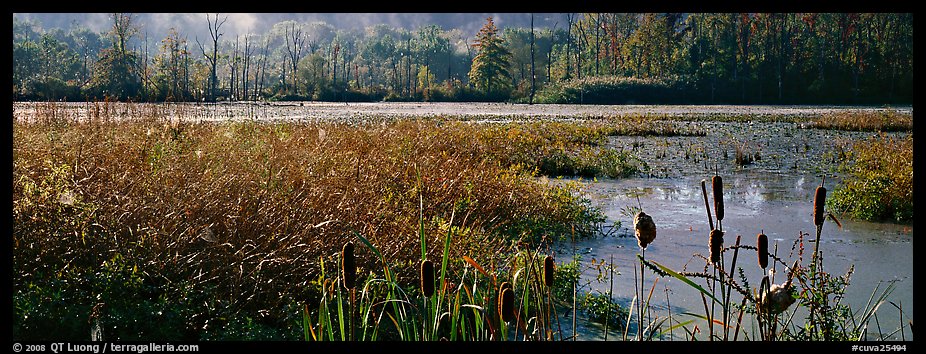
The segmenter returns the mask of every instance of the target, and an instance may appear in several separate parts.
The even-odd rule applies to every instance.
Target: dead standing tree
[[[293,94],[298,95],[298,78],[297,74],[299,60],[300,60],[304,50],[306,40],[301,27],[297,29],[295,21],[293,22],[290,27],[285,29],[286,50],[290,60],[292,80],[293,84]]]
[[[219,33],[220,27],[224,24],[227,19],[227,15],[220,23],[218,20],[219,15],[217,13],[213,21],[207,13],[207,21],[213,46],[211,55],[207,53],[203,45],[197,39],[197,43],[201,50],[204,57],[208,60],[210,65],[209,100],[211,102],[216,102],[217,73],[218,51],[218,41],[222,34],[223,33]]]

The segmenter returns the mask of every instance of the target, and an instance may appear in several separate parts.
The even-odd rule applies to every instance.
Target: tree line
[[[148,38],[135,14],[114,13],[109,30],[98,34],[84,27],[45,30],[36,24],[13,18],[13,100],[90,100],[215,102],[225,100],[416,101],[491,101],[577,103],[666,103],[787,104],[814,103],[855,104],[913,103],[913,14],[907,13],[600,13],[566,14],[550,28],[497,28],[490,17],[476,36],[431,25],[412,30],[378,25],[359,30],[338,29],[324,22],[281,21],[265,33],[226,36],[225,15],[207,14],[208,38],[191,37],[173,28],[165,38]]]

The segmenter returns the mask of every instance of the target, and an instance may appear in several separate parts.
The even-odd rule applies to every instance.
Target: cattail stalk
[[[634,218],[634,223],[635,235],[641,250],[641,259],[640,266],[641,276],[638,312],[638,329],[639,339],[641,342],[643,338],[642,327],[643,304],[642,300],[643,298],[644,276],[645,249],[652,242],[653,242],[656,236],[656,226],[651,217],[642,211],[640,211]]]
[[[813,217],[816,228],[816,236],[812,260],[812,264],[816,265],[818,254],[819,243],[824,219],[824,208],[826,197],[826,188],[822,185],[816,188],[813,207]]]
[[[724,323],[729,323],[730,307],[730,299],[732,288],[733,287],[728,285],[725,293],[724,304],[724,312],[723,316],[724,320]],[[731,264],[731,270],[735,270],[737,262],[739,248],[741,239],[741,235],[737,235],[734,247],[733,256]],[[724,341],[727,341],[730,327],[725,325]],[[723,279],[724,273],[721,273],[721,280],[723,285]]]
[[[816,188],[813,205],[813,213],[814,223],[816,227],[816,234],[811,262],[811,267],[814,275],[811,279],[812,288],[817,288],[817,273],[820,272],[820,266],[818,263],[818,255],[820,239],[822,231],[824,219],[824,208],[826,196],[826,189],[823,185],[825,182],[825,175],[824,180],[819,187]],[[811,303],[811,323],[815,324],[815,316],[818,309],[816,305]],[[829,331],[825,329],[826,324],[824,324],[824,338],[829,340]]]
[[[423,308],[425,315],[422,321],[422,333],[421,331],[422,340],[428,340],[431,338],[429,334],[428,325],[430,321],[432,308],[436,311],[436,307],[434,306],[436,299],[431,298],[435,292],[435,274],[433,262],[425,259],[420,262],[420,287],[424,297],[423,304]],[[428,305],[430,299],[433,301],[430,301],[431,306]]]
[[[723,232],[719,230],[715,229],[711,231],[709,241],[710,257],[710,262],[714,265],[713,270],[716,279],[718,270],[722,265],[720,256],[722,252],[723,238]],[[710,326],[710,340],[714,341],[713,330],[713,320],[715,304],[713,301],[711,304],[711,311],[708,319]],[[716,285],[716,280],[712,280],[711,292],[713,293]],[[723,284],[721,281],[721,294],[723,294]]]
[[[706,210],[709,223],[709,229],[713,230],[714,228],[712,217],[709,204],[708,197],[706,189],[706,180],[702,179],[701,182],[702,193],[704,200]]]
[[[353,319],[355,299],[356,273],[356,263],[354,253],[354,246],[352,242],[347,242],[342,248],[342,260],[341,264],[342,268],[342,274],[344,285],[350,292],[349,307],[349,339],[354,340],[354,323]]]
[[[715,210],[715,214],[718,222],[718,229],[723,229],[720,225],[724,215],[723,194],[723,190],[722,179],[719,175],[712,176],[712,189],[714,201]]]

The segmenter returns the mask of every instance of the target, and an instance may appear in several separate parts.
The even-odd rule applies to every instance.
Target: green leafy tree
[[[127,49],[127,44],[139,31],[133,15],[129,14],[116,13],[111,15],[113,26],[109,33],[112,40],[112,46],[102,50],[96,63],[96,67],[92,81],[92,85],[95,89],[97,95],[112,97],[122,100],[137,97],[141,89],[141,75],[138,69],[138,54]]]
[[[480,30],[476,37],[475,42],[472,46],[477,50],[469,75],[470,82],[489,96],[506,95],[511,92],[511,75],[509,71],[509,62],[511,55],[510,51],[505,47],[502,38],[498,36],[498,30],[490,16],[486,23]]]
[[[186,39],[181,37],[175,28],[171,28],[168,36],[161,41],[160,53],[154,60],[156,69],[156,73],[154,79],[159,95],[159,99],[169,100],[186,101],[192,98],[190,91],[190,77],[189,66],[191,60],[191,56]]]

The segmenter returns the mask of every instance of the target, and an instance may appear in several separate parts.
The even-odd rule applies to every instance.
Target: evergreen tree
[[[508,68],[511,54],[504,46],[504,42],[498,35],[498,30],[490,16],[486,24],[482,27],[477,35],[473,46],[478,52],[473,61],[469,76],[470,81],[478,89],[490,96],[499,95],[507,95],[511,90],[511,76]]]

